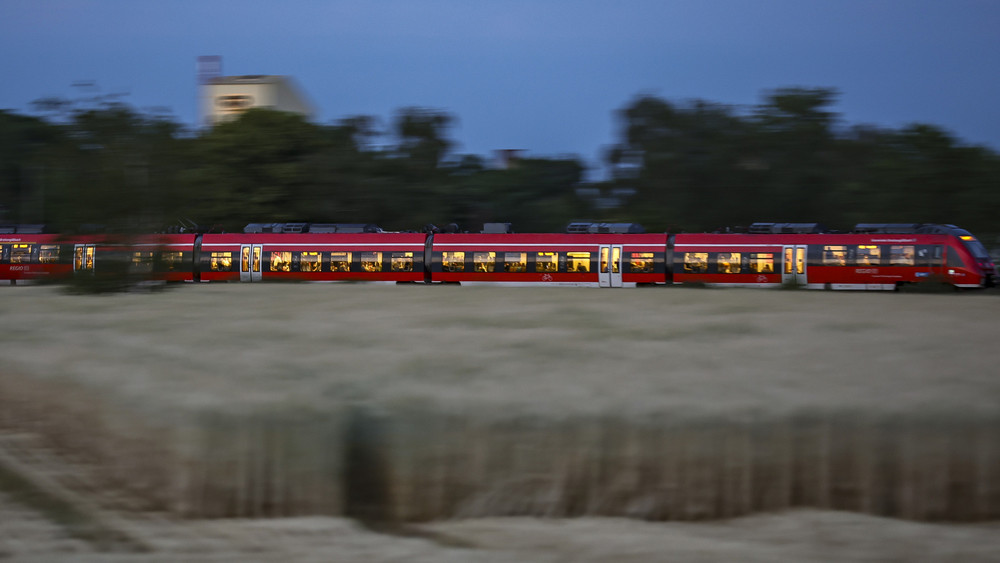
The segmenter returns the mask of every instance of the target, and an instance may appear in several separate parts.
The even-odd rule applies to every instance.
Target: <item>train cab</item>
[[[949,262],[948,269],[946,273],[947,279],[957,287],[993,287],[997,284],[998,273],[997,266],[983,244],[973,235],[969,232],[953,225],[930,225],[922,227],[922,231],[946,235],[950,237],[949,245],[951,249],[948,254]]]
[[[815,289],[856,290],[894,290],[909,284],[942,283],[961,288],[989,287],[996,282],[996,268],[984,247],[968,232],[949,225],[901,224],[859,224],[850,233],[828,232],[815,224],[768,224],[754,224],[746,233],[677,234],[673,240],[672,280],[676,283],[698,283],[722,287],[769,287],[794,286]]]

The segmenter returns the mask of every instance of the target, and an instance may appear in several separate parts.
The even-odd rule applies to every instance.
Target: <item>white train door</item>
[[[805,286],[807,283],[807,245],[799,245],[795,246],[783,246],[782,284],[787,286],[792,285]]]
[[[603,245],[600,247],[599,270],[599,287],[622,287],[622,245]]]
[[[242,245],[240,259],[240,282],[257,282],[261,281],[261,277],[262,245]]]

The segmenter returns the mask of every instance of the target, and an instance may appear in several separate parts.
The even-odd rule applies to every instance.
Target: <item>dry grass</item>
[[[343,285],[200,285],[152,295],[69,296],[45,287],[1,288],[0,312],[8,331],[0,346],[5,424],[33,428],[106,468],[110,486],[123,487],[156,506],[191,515],[348,514],[372,520],[411,521],[466,515],[625,515],[656,519],[703,519],[798,506],[827,507],[921,519],[982,519],[1000,516],[1000,386],[996,323],[1000,301],[992,294],[911,295],[662,288],[623,291]]]

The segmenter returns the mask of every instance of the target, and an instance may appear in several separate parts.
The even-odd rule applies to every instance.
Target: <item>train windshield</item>
[[[958,235],[960,239],[973,256],[979,260],[989,260],[990,258],[989,253],[982,243],[967,231],[962,230],[958,230],[956,234]]]

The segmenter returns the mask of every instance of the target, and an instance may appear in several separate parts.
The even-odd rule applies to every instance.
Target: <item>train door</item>
[[[623,254],[621,245],[601,245],[600,250],[599,281],[599,287],[622,287],[622,256]]]
[[[261,281],[261,277],[262,245],[241,245],[240,272],[240,282],[257,282]]]
[[[806,259],[807,251],[807,246],[803,245],[795,246],[783,246],[782,285],[794,285],[805,286],[807,283]]]
[[[73,265],[74,272],[94,272],[95,245],[91,244],[76,244],[75,247]]]

